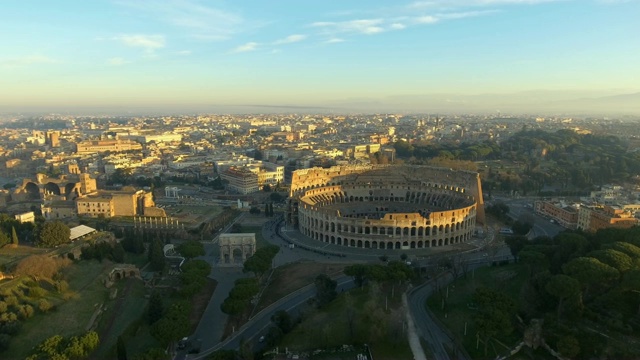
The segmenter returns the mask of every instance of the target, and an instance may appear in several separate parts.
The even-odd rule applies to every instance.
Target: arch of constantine
[[[466,242],[472,237],[477,222],[484,224],[484,208],[479,174],[475,172],[425,166],[393,165],[369,165],[365,166],[340,166],[327,169],[317,168],[298,170],[293,174],[288,207],[285,219],[288,225],[294,226],[303,234],[317,241],[349,247],[380,249],[414,249],[444,246]]]
[[[256,250],[256,244],[255,233],[226,233],[220,235],[219,240],[220,258],[219,265],[237,265],[242,266],[245,260],[254,254]],[[241,257],[241,262],[237,263],[233,260],[237,257]]]

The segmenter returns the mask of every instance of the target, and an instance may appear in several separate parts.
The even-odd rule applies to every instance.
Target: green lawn
[[[390,292],[380,290],[372,292],[368,288],[350,291],[339,295],[337,299],[321,310],[308,310],[302,323],[298,324],[291,333],[287,334],[281,343],[279,348],[288,347],[290,351],[312,351],[316,349],[328,349],[338,347],[344,344],[369,344],[374,358],[378,360],[400,360],[413,358],[408,342],[406,334],[403,330],[404,316],[404,309],[400,308],[401,291],[395,291],[395,296],[390,299]],[[352,331],[348,320],[350,311],[353,315]],[[389,309],[385,310],[386,298],[389,297]]]
[[[109,355],[115,355],[115,346],[118,336],[122,334],[131,324],[143,314],[147,305],[148,301],[145,297],[146,292],[143,282],[137,279],[129,279],[118,282],[115,286],[118,290],[118,294],[116,299],[110,300],[107,304],[107,309],[101,317],[97,330],[101,337],[101,343],[99,349],[92,355],[98,358],[105,358]]]
[[[432,295],[427,302],[430,309],[462,343],[473,358],[485,358],[482,343],[476,350],[476,330],[473,323],[474,311],[468,307],[475,289],[482,286],[506,293],[516,301],[518,300],[521,287],[528,277],[528,268],[518,264],[504,266],[492,267],[485,267],[478,269],[473,273],[469,273],[466,279],[461,278],[448,286],[448,294],[447,298],[447,287],[444,287],[440,293]],[[499,342],[511,347],[521,340],[522,336],[519,332],[515,331],[508,336],[498,338]],[[496,342],[492,342],[486,358],[495,358],[498,354],[503,355],[507,349]],[[467,324],[467,336],[464,335],[465,323]]]

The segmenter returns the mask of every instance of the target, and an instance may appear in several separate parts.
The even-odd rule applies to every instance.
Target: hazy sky
[[[109,106],[113,105],[182,106],[193,104],[262,104],[317,105],[330,102],[437,93],[473,94],[518,92],[537,89],[591,91],[620,93],[640,91],[640,1],[628,0],[441,0],[419,1],[329,0],[179,1],[113,0],[68,1],[2,0],[0,4],[0,107],[33,106]]]

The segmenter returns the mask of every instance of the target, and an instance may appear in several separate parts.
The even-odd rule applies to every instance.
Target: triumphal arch
[[[227,233],[220,235],[219,242],[220,256],[219,265],[225,266],[231,266],[236,265],[240,266],[251,256],[256,252],[256,244],[255,233]]]

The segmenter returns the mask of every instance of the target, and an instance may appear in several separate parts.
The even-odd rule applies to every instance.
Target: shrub
[[[61,281],[56,282],[56,288],[59,293],[63,293],[67,292],[69,288],[69,284],[64,280],[59,280]]]
[[[17,306],[19,303],[18,298],[15,296],[11,295],[6,297],[5,298],[4,300],[8,306]]]
[[[27,304],[25,305],[20,306],[19,311],[21,317],[25,319],[29,318],[34,315],[34,310],[32,306]]]
[[[44,297],[46,293],[46,291],[42,288],[38,286],[37,286],[29,289],[29,297],[38,299]]]
[[[52,308],[52,304],[48,301],[45,299],[40,299],[38,303],[38,309],[42,312],[47,312]]]

